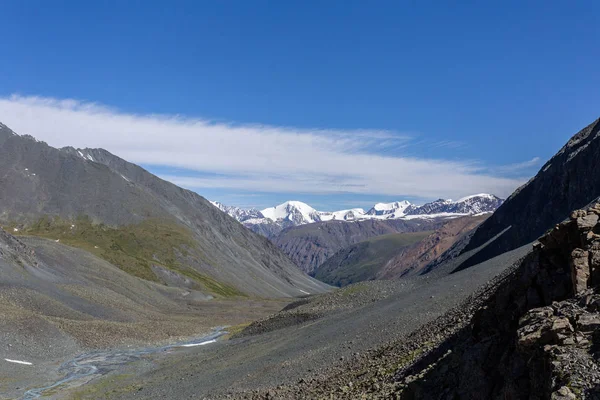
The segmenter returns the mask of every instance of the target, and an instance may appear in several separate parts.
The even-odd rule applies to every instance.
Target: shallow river
[[[115,370],[124,365],[138,360],[143,356],[167,351],[174,348],[191,347],[206,345],[213,343],[220,337],[227,333],[223,328],[217,328],[210,334],[191,341],[182,342],[159,347],[147,347],[139,349],[120,349],[96,351],[80,355],[63,363],[59,369],[59,373],[63,375],[63,378],[47,386],[31,389],[26,392],[21,399],[28,400],[40,398],[48,390],[57,388],[62,385],[67,385],[71,387],[86,383],[95,376],[101,376]]]

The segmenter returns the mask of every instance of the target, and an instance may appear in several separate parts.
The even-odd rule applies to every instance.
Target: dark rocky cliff
[[[470,324],[444,342],[418,362],[398,374],[399,389],[398,394],[407,399],[492,399],[550,399],[600,398],[600,281],[600,204],[586,211],[572,212],[570,220],[562,223],[541,238],[530,255],[524,259],[519,268],[505,280],[474,315]]]
[[[600,118],[583,129],[571,138],[565,146],[541,168],[537,175],[525,185],[515,191],[490,218],[477,229],[464,251],[475,249],[505,230],[510,228],[491,244],[476,259],[472,260],[473,264],[531,242],[543,234],[545,230],[562,220],[571,210],[583,207],[600,195],[600,174],[595,166],[600,165]]]

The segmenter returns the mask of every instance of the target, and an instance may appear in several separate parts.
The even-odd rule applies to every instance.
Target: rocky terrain
[[[119,158],[102,149],[53,148],[28,136],[21,136],[0,124],[0,223],[12,233],[39,236],[61,241],[93,253],[134,276],[165,285],[184,287],[192,286],[208,295],[239,294],[267,297],[290,297],[326,291],[328,287],[304,274],[275,246],[263,237],[251,232],[196,193],[182,189],[151,174],[142,168]]]
[[[436,260],[447,250],[457,242],[462,239],[486,219],[490,215],[483,215],[479,216],[467,216],[449,220],[431,234],[412,246],[404,250],[388,261],[379,271],[376,276],[377,279],[396,279],[408,275],[422,272],[428,264]]]
[[[412,382],[405,388],[407,398],[424,398],[434,393],[447,399],[460,393],[462,397],[477,398],[483,394],[500,398],[551,398],[555,399],[598,398],[600,385],[597,342],[600,331],[600,297],[597,286],[600,275],[600,203],[586,211],[579,210],[572,213],[570,220],[562,223],[540,239],[533,252],[475,315],[464,331],[449,339],[452,343],[451,352],[433,359],[420,370],[414,370],[403,379]],[[464,379],[467,374],[478,379]]]
[[[530,242],[543,234],[548,228],[561,221],[571,210],[583,207],[600,194],[600,175],[594,169],[600,157],[600,119],[595,121],[572,137],[564,147],[544,165],[535,177],[512,194],[485,223],[478,228],[465,251],[475,248],[501,234],[500,238],[496,240],[494,246],[489,247],[486,254],[481,254],[481,258],[471,262],[480,262],[485,257],[490,257]]]
[[[586,211],[577,211],[566,221],[541,238],[523,258],[488,282],[459,305],[405,337],[360,354],[320,376],[311,376],[297,383],[236,394],[235,398],[252,399],[301,398],[380,399],[455,399],[523,398],[536,399],[596,399],[600,397],[599,339],[600,335],[600,294],[598,285],[600,276],[600,203]],[[474,266],[473,272],[485,264]]]

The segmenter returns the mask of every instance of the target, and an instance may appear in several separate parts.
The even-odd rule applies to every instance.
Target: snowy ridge
[[[259,221],[265,219],[259,210],[255,209],[243,209],[238,207],[232,206],[227,206],[215,201],[210,201],[213,205],[222,211],[226,213],[235,219],[241,222],[248,220],[256,220],[255,223],[259,223]]]
[[[261,210],[261,212],[264,217],[276,222],[286,220],[292,222],[296,225],[301,225],[321,221],[320,215],[316,210],[305,203],[298,201],[289,201],[277,206]]]
[[[353,209],[336,211],[332,212],[318,212],[320,216],[321,221],[339,220],[348,221],[352,221],[358,219],[365,214],[364,209],[360,208],[355,208]]]
[[[266,226],[280,230],[284,228],[324,221],[355,221],[371,219],[383,220],[390,219],[415,219],[454,218],[467,215],[479,215],[493,212],[505,201],[494,195],[484,193],[464,197],[455,202],[449,199],[441,199],[418,206],[413,204],[406,200],[389,203],[378,203],[366,212],[361,208],[357,208],[330,212],[318,211],[304,202],[296,201],[288,201],[279,205],[262,210],[252,209],[244,209],[232,206],[226,206],[218,202],[210,202],[216,207],[250,228]]]
[[[373,206],[366,214],[376,216],[394,214],[398,218],[401,216],[405,215],[405,211],[411,206],[411,203],[405,200],[401,201],[389,203],[378,203]]]

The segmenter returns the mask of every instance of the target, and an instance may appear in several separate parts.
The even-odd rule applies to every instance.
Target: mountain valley
[[[181,1],[6,1],[2,3],[0,114],[0,400],[600,400],[600,134],[598,53],[600,2],[441,2]]]
[[[584,172],[593,166],[600,139],[597,121],[579,133],[531,180],[490,213],[471,197],[458,202],[440,201],[413,208],[404,202],[374,207],[370,217],[349,220],[349,212],[324,216],[301,207],[273,207],[266,215],[294,223],[268,239],[247,229],[234,218],[268,218],[264,214],[230,209],[226,214],[200,196],[159,179],[143,169],[100,149],[56,149],[4,127],[0,130],[0,214],[4,230],[0,230],[1,309],[0,335],[5,343],[0,368],[0,398],[173,398],[300,399],[311,398],[368,399],[489,398],[495,392],[511,398],[527,398],[539,393],[541,398],[593,398],[597,393],[596,373],[584,374],[582,369],[597,366],[595,338],[600,326],[597,302],[599,207],[595,174]],[[66,378],[66,366],[78,361],[102,366],[97,354],[106,363],[121,353],[118,363]],[[553,209],[542,212],[543,221],[529,216],[536,204],[552,204]],[[586,189],[542,190],[550,186],[566,189],[575,182]],[[305,271],[342,288],[336,289],[307,275]],[[500,202],[490,196],[486,207],[497,207]]]
[[[419,206],[414,205],[407,201],[388,203],[378,203],[366,212],[361,208],[331,212],[320,212],[302,202],[291,201],[261,211],[254,209],[248,210],[212,202],[218,208],[234,218],[250,229],[267,237],[282,250],[302,271],[311,274],[337,252],[363,241],[382,235],[394,233],[405,233],[434,230],[443,226],[445,222],[453,219],[471,216],[479,221],[502,204],[503,200],[493,195],[479,194],[462,198],[456,201],[442,199]]]

